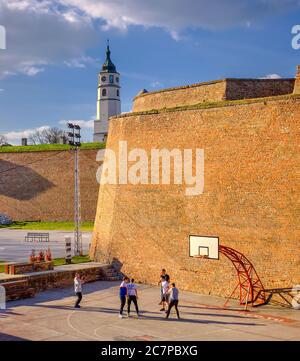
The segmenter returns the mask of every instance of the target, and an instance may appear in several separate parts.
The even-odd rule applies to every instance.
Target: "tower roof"
[[[108,40],[106,54],[106,59],[102,67],[102,71],[105,72],[110,72],[114,73],[116,72],[116,68],[112,61],[111,62],[110,54],[111,54],[109,46],[109,42]]]

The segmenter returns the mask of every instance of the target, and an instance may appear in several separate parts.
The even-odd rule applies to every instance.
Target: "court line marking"
[[[216,308],[223,311],[232,312],[250,317],[255,318],[273,321],[283,323],[290,323],[290,324],[299,322],[299,321],[292,319],[291,319],[284,317],[278,316],[274,316],[266,314],[253,313],[252,311],[245,311],[241,310],[227,309],[223,307],[204,304],[200,303],[192,302],[184,302],[191,304],[205,307],[208,309]]]

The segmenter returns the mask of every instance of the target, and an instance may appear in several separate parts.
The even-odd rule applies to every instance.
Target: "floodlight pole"
[[[74,166],[75,171],[74,178],[75,178],[74,197],[74,222],[75,226],[74,235],[74,247],[75,255],[78,256],[78,255],[82,255],[82,242],[81,221],[81,212],[80,191],[80,184],[79,163],[79,148],[77,145],[75,148],[75,168]]]
[[[83,254],[82,243],[81,220],[81,212],[80,189],[80,180],[79,157],[79,147],[81,146],[80,137],[81,139],[80,130],[80,126],[72,123],[68,123],[68,126],[72,131],[68,133],[69,144],[73,147],[74,151],[74,211],[74,255],[78,256]]]

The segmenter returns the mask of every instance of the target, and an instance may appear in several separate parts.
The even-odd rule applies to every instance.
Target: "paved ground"
[[[118,296],[118,283],[100,281],[85,285],[85,292],[81,310],[72,308],[74,300],[72,288],[60,290],[52,290],[38,294],[34,299],[10,302],[6,311],[0,312],[0,340],[120,340],[300,340],[300,312],[295,310],[265,306],[246,312],[240,308],[235,310],[225,310],[220,307],[225,301],[220,298],[200,295],[187,292],[181,292],[180,310],[182,319],[178,321],[173,313],[170,320],[166,320],[158,305],[159,289],[144,285],[139,286],[140,294],[140,307],[143,315],[138,320],[134,315],[130,318],[118,319],[118,312],[119,303]]]
[[[4,229],[0,229],[0,260],[18,262],[27,260],[33,248],[37,250],[45,250],[50,247],[53,257],[65,257],[65,241],[64,239],[65,235],[71,236],[73,239],[73,232],[67,231],[34,231],[22,230]],[[50,243],[28,242],[24,242],[25,236],[28,232],[49,233],[50,235]],[[83,250],[86,255],[88,253],[89,245],[91,242],[92,232],[83,232]]]

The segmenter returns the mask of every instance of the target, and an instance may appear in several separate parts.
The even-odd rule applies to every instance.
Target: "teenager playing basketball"
[[[134,279],[131,279],[129,284],[127,284],[127,288],[128,304],[128,317],[130,317],[130,310],[131,302],[133,302],[134,303],[137,315],[139,318],[139,312],[137,300],[138,296],[136,283],[135,285],[134,283]]]
[[[179,313],[178,307],[179,297],[179,291],[176,287],[175,283],[172,283],[172,287],[168,290],[169,298],[169,304],[166,316],[166,320],[169,317],[171,309],[175,306],[175,308],[177,315],[178,319],[180,318]]]
[[[129,278],[128,277],[124,277],[122,283],[121,282],[119,293],[121,305],[120,303],[120,310],[119,317],[122,318],[123,318],[123,310],[126,303],[127,291],[127,283],[129,282]]]

